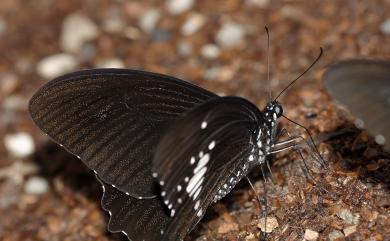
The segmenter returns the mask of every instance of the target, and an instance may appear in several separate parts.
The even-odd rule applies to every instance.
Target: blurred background
[[[295,157],[288,153],[280,156],[273,167],[275,182],[268,184],[270,231],[270,240],[390,240],[390,203],[388,179],[389,170],[383,165],[389,161],[382,157],[372,138],[354,128],[348,113],[337,108],[324,90],[321,77],[328,64],[350,58],[390,58],[390,0],[361,1],[357,0],[340,1],[222,0],[211,1],[177,0],[156,1],[96,0],[77,1],[33,0],[1,0],[0,7],[0,240],[125,240],[121,234],[113,235],[106,231],[107,215],[100,207],[101,188],[89,170],[51,141],[32,123],[27,110],[28,100],[40,86],[59,75],[80,69],[110,67],[139,69],[167,74],[187,80],[222,95],[238,95],[249,99],[261,107],[266,103],[267,86],[270,85],[274,96],[293,79],[305,70],[319,53],[319,46],[324,47],[324,55],[314,68],[280,99],[284,106],[286,115],[308,127],[317,140],[327,140],[318,146],[333,170],[332,174],[316,178],[317,182],[325,186],[331,192],[323,194],[311,183],[304,180],[293,164]],[[253,192],[245,182],[223,201],[209,209],[207,216],[187,240],[257,240],[261,228],[259,224],[260,211]],[[264,26],[269,26],[271,38],[270,58],[271,80],[267,83],[267,44]],[[261,177],[254,172],[257,190],[262,195]],[[293,132],[300,130],[295,126],[290,126]]]

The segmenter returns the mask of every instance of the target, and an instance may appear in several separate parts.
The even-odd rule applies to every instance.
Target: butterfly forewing
[[[67,150],[76,155],[105,182],[134,197],[150,197],[155,196],[151,167],[153,154],[158,142],[169,125],[176,119],[196,106],[216,96],[216,95],[186,82],[172,77],[134,70],[103,69],[82,71],[60,77],[50,82],[40,89],[31,99],[29,109],[34,122],[45,132],[57,142],[64,146]]]
[[[220,97],[209,101],[197,107],[175,122],[165,135],[158,145],[153,162],[153,173],[161,186],[161,196],[169,210],[172,219],[164,233],[165,240],[173,240],[174,235],[183,238],[203,216],[207,207],[227,194],[246,173],[252,164],[248,159],[253,149],[253,142],[256,135],[260,113],[254,105],[243,99],[236,97]]]

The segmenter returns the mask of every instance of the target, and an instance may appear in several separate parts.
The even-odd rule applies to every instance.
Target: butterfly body
[[[104,189],[102,207],[110,213],[109,231],[123,232],[132,240],[182,240],[195,226],[201,219],[210,205],[226,196],[243,177],[255,166],[263,165],[275,142],[277,120],[282,114],[282,107],[277,101],[270,102],[262,112],[252,103],[240,97],[221,97],[187,82],[167,76],[142,71],[111,69],[82,71],[60,77],[43,86],[31,99],[29,109],[34,122],[46,133],[70,152],[76,155],[90,168],[95,172]]]

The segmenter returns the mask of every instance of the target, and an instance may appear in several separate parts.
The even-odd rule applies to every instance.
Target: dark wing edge
[[[123,233],[129,240],[138,241],[155,241],[160,240],[161,230],[165,229],[169,221],[169,217],[161,200],[157,198],[144,200],[140,200],[127,195],[103,181],[97,176],[96,176],[102,186],[103,192],[101,203],[102,208],[109,214],[109,221],[107,227],[108,230],[113,233]]]

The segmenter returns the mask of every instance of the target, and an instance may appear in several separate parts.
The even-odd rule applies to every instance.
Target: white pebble
[[[33,139],[30,134],[23,132],[19,132],[21,133],[9,134],[5,135],[4,140],[5,146],[9,153],[15,157],[19,158],[23,158],[32,154],[35,150],[35,144]]]
[[[3,101],[2,105],[1,105],[4,110],[9,111],[17,111],[21,110],[25,111],[26,110],[26,106],[28,106],[28,99],[26,99],[26,97],[19,95],[11,95],[6,98]]]
[[[337,240],[343,238],[344,236],[342,232],[338,230],[335,230],[331,232],[328,236],[328,240],[333,241],[333,240]]]
[[[24,187],[25,192],[29,194],[37,195],[46,193],[49,188],[49,186],[48,182],[45,178],[36,176],[28,179],[25,184]]]
[[[269,5],[270,1],[271,0],[247,0],[248,5],[250,5],[258,7],[267,7]]]
[[[258,228],[260,228],[262,232],[270,233],[274,232],[272,231],[279,226],[277,219],[273,217],[268,217],[266,218],[262,218],[260,219],[258,224]]]
[[[0,18],[0,36],[2,36],[6,34],[7,33],[8,25],[6,21],[1,16]]]
[[[152,32],[155,28],[155,27],[161,16],[161,14],[159,10],[155,9],[149,9],[151,10],[147,10],[144,14],[141,14],[139,19],[138,22],[139,26],[143,32],[149,33]]]
[[[304,238],[305,240],[310,241],[314,241],[318,239],[319,235],[319,233],[310,229],[306,229],[305,231]]]
[[[218,46],[214,44],[205,44],[201,49],[201,53],[202,57],[206,58],[207,59],[213,59],[217,58],[220,54],[220,50]]]
[[[104,19],[103,26],[103,30],[109,33],[114,33],[114,34],[123,32],[125,27],[126,27],[126,24],[123,19],[118,16],[114,15]]]
[[[245,30],[240,24],[229,22],[231,23],[224,23],[218,32],[216,37],[216,41],[222,46],[225,47],[232,47],[240,43],[243,39],[245,35]]]
[[[96,38],[99,34],[99,30],[95,23],[87,17],[78,13],[74,13],[67,16],[64,20],[62,26],[60,38],[60,44],[61,48],[65,51],[74,52],[79,52],[82,46],[85,42],[90,41]]]
[[[376,135],[374,139],[375,139],[376,143],[380,145],[384,145],[386,143],[386,139],[383,135],[379,134],[377,135]]]
[[[178,43],[177,48],[178,53],[182,56],[188,56],[192,53],[193,47],[191,44],[192,43],[182,41]]]
[[[139,39],[139,38],[141,34],[140,30],[138,28],[131,26],[127,26],[129,27],[125,27],[123,31],[125,37],[129,38],[127,39],[135,40]]]
[[[204,25],[206,21],[205,17],[201,14],[191,14],[183,24],[181,28],[181,33],[186,36],[188,36],[194,34],[200,30]]]
[[[166,3],[166,7],[169,13],[174,15],[178,15],[183,13],[191,9],[194,4],[194,0],[167,0]]]
[[[385,20],[382,24],[381,23],[380,30],[383,34],[390,35],[390,19]]]
[[[124,68],[125,66],[125,65],[121,59],[115,58],[111,58],[109,59],[103,59],[99,61],[98,62],[96,65],[97,68]]]
[[[66,53],[61,53],[59,54],[52,55],[44,58],[38,63],[37,67],[37,71],[39,75],[47,79],[51,79],[58,76],[68,72],[72,71],[76,68],[78,63],[77,62],[74,56]]]

